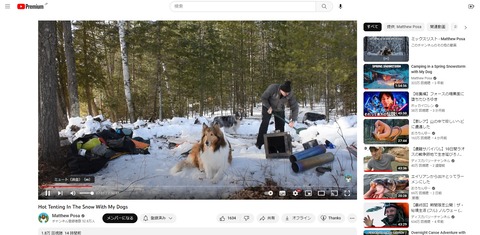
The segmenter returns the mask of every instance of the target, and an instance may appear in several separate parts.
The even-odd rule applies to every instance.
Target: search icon
[[[316,4],[316,11],[319,12],[317,11],[325,12],[330,11],[332,10],[333,6],[332,2],[328,1],[317,1]]]

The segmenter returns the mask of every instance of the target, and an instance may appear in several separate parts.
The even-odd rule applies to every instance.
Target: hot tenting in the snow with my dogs
[[[356,21],[113,21],[39,21],[39,28],[39,199],[325,199],[357,199],[356,184],[357,160],[356,150],[357,138]],[[92,186],[92,194],[61,195],[55,194],[59,187],[77,185],[57,179],[72,177],[90,177],[95,181],[82,184]],[[58,77],[58,82],[52,85],[51,76]],[[325,193],[334,190],[336,194]]]

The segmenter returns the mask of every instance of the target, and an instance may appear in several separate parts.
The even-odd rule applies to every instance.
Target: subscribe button
[[[137,215],[132,213],[106,213],[108,214],[104,214],[102,218],[105,223],[135,223],[138,219]]]

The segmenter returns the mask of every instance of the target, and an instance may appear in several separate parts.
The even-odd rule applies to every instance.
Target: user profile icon
[[[49,217],[47,213],[42,212],[42,213],[39,214],[38,219],[40,223],[47,223],[49,221]]]

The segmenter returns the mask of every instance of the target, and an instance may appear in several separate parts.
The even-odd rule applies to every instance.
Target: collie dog
[[[206,173],[206,178],[211,179],[213,183],[218,183],[223,176],[226,170],[232,161],[232,151],[230,143],[225,138],[218,124],[215,124],[210,127],[203,123],[202,137],[199,143],[195,144],[186,159],[176,164],[170,171],[173,174],[180,171],[186,167],[196,167],[201,171]]]

